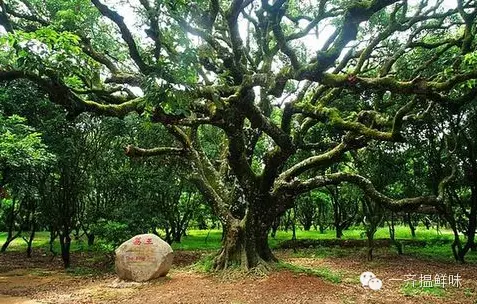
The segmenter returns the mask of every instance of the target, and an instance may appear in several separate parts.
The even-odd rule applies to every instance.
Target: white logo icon
[[[381,289],[382,285],[382,281],[378,278],[374,278],[370,280],[369,281],[368,285],[370,289],[376,291]]]
[[[382,281],[375,276],[374,273],[370,272],[363,272],[360,276],[360,281],[361,283],[364,288],[368,287],[372,290],[376,291],[381,289],[382,285]]]

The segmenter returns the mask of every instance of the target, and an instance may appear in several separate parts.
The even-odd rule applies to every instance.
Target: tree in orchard
[[[28,245],[28,256],[31,256],[31,242],[34,236],[37,219],[35,215],[38,203],[39,182],[38,181],[40,175],[51,166],[54,161],[54,156],[47,151],[47,147],[43,142],[41,138],[41,134],[26,124],[26,119],[17,115],[6,116],[0,111],[0,208],[3,212],[7,235],[6,239],[0,248],[0,252],[6,251],[11,242],[22,235],[23,229],[32,229],[30,239],[26,240]]]
[[[441,1],[420,0],[416,5],[400,0],[313,0],[305,1],[279,0],[137,1],[127,10],[114,1],[96,0],[5,0],[1,2],[0,22],[7,33],[2,37],[0,81],[27,79],[48,93],[51,101],[65,107],[73,116],[85,111],[120,117],[136,111],[154,123],[163,124],[175,141],[172,145],[151,147],[128,146],[126,153],[132,157],[159,156],[181,158],[189,167],[189,179],[194,182],[223,224],[225,231],[222,249],[215,259],[215,268],[219,270],[238,264],[247,269],[266,265],[275,259],[267,243],[268,232],[274,220],[294,206],[295,197],[312,190],[345,182],[357,185],[371,202],[395,211],[416,208],[422,205],[442,206],[445,186],[451,178],[450,172],[440,181],[437,193],[404,199],[394,199],[377,191],[370,180],[352,170],[329,171],[330,165],[349,160],[350,152],[365,148],[371,142],[391,142],[397,147],[407,140],[402,131],[419,119],[430,108],[457,111],[475,99],[477,70],[464,67],[464,57],[475,51],[475,20],[477,12],[472,0],[458,0],[458,7],[450,8]],[[128,21],[133,14],[134,24]]]

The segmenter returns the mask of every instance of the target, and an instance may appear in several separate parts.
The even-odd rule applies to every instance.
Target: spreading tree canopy
[[[473,0],[458,0],[453,8],[447,1],[367,0],[201,0],[195,1],[145,0],[129,1],[130,5],[110,0],[0,0],[0,21],[5,33],[0,39],[0,81],[29,80],[47,94],[51,101],[64,107],[73,116],[86,111],[102,115],[123,117],[134,111],[164,127],[175,141],[173,145],[150,147],[127,146],[126,153],[132,157],[159,156],[180,158],[189,168],[189,178],[197,186],[225,227],[223,249],[216,259],[216,269],[223,269],[236,262],[248,269],[275,260],[267,244],[267,235],[274,220],[293,206],[296,197],[312,190],[345,182],[357,185],[371,201],[391,210],[411,210],[426,205],[445,210],[444,189],[453,174],[449,167],[435,186],[416,197],[400,199],[390,197],[378,191],[371,181],[354,170],[333,165],[349,160],[352,154],[376,142],[386,142],[404,150],[409,139],[425,140],[413,126],[432,111],[443,111],[453,117],[475,102],[477,90],[476,6]]]

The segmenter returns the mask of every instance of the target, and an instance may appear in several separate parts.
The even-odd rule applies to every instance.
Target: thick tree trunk
[[[224,236],[222,248],[216,258],[214,265],[216,271],[227,269],[231,267],[238,266],[244,270],[248,270],[262,266],[265,270],[268,269],[268,263],[276,261],[268,245],[268,233],[271,227],[272,220],[268,221],[258,214],[250,212],[246,214],[245,218],[241,220],[230,217],[224,225],[225,236]]]

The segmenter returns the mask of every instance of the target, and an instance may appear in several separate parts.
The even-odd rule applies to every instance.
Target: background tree
[[[351,226],[356,223],[359,209],[360,206],[359,201],[361,199],[360,194],[356,191],[355,187],[351,187],[346,184],[342,186],[328,186],[327,189],[329,191],[332,205],[333,207],[333,223],[336,233],[336,238],[339,239],[343,236],[343,231],[347,229]]]
[[[39,133],[29,126],[25,124],[26,119],[15,115],[6,117],[0,113],[0,172],[1,176],[0,187],[2,194],[0,198],[8,234],[7,238],[0,251],[4,252],[12,241],[21,235],[22,231],[26,228],[31,230],[33,236],[36,229],[36,221],[35,216],[38,197],[38,188],[39,184],[34,180],[38,177],[38,173],[46,169],[53,159],[53,155],[46,150],[46,147],[42,141]],[[30,246],[27,252],[31,255],[31,241],[29,241]]]

